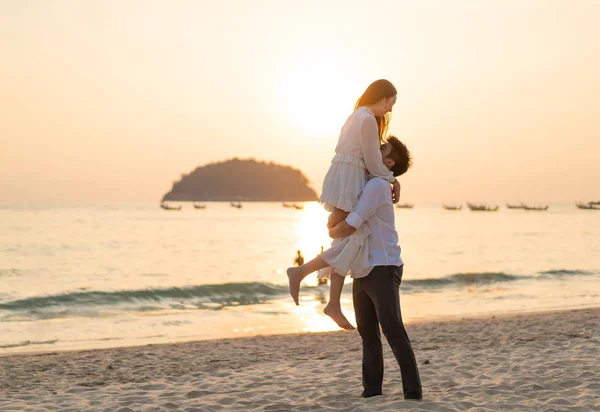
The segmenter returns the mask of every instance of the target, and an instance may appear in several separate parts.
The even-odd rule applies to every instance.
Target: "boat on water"
[[[193,205],[195,209],[206,209],[206,205],[205,205],[194,203]]]
[[[525,205],[524,210],[531,211],[547,211],[549,207],[549,205],[545,205],[531,206]]]
[[[412,209],[414,206],[414,204],[404,203],[400,204],[397,204],[396,207],[400,209]]]
[[[498,210],[499,206],[495,205],[481,204],[476,204],[468,202],[467,203],[468,208],[472,211],[479,211],[494,212]]]
[[[506,203],[506,207],[510,209],[526,209],[526,204],[522,203],[514,204]]]
[[[242,208],[242,206],[241,202],[230,202],[230,205],[235,208]]]
[[[445,210],[458,211],[462,210],[462,206],[461,204],[457,205],[449,205],[443,204],[443,207]]]
[[[292,208],[298,210],[302,210],[304,209],[304,205],[296,203],[284,203],[286,202],[282,203],[282,204],[284,208]]]
[[[600,201],[590,201],[592,202],[588,202],[588,205],[600,206]]]
[[[578,202],[576,203],[576,207],[580,209],[591,210],[600,210],[600,204],[596,202],[590,202],[586,203]]]
[[[165,210],[181,210],[182,208],[182,206],[181,205],[177,206],[172,206],[166,203],[167,202],[162,202],[160,205],[161,208]]]

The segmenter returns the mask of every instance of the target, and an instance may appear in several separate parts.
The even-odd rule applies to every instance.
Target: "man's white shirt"
[[[349,225],[358,228],[365,223],[369,226],[371,233],[368,239],[368,243],[369,249],[368,258],[370,266],[383,266],[387,265],[398,266],[404,265],[401,258],[401,249],[398,243],[398,236],[395,226],[394,206],[392,200],[390,183],[381,178],[375,177],[368,181],[353,211],[347,216],[346,221]]]

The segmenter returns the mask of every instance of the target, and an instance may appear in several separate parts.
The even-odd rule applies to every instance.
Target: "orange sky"
[[[402,180],[405,201],[567,201],[600,199],[600,0],[516,0],[394,1],[384,2],[310,0],[299,2],[271,0],[177,1],[49,1],[3,0],[0,4],[0,113],[0,200],[159,200],[179,175],[203,164],[236,156],[271,160],[302,169],[319,191],[341,128],[359,94],[373,79],[390,79],[400,91],[389,130],[405,141],[413,153],[416,164]]]

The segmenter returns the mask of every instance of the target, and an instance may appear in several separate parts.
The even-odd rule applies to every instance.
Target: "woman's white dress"
[[[343,126],[332,162],[323,184],[322,193],[319,200],[329,212],[336,208],[349,212],[353,210],[369,177],[374,176],[382,177],[392,183],[395,179],[392,173],[382,162],[377,121],[369,108],[363,106],[356,109]],[[319,277],[329,277],[332,271],[344,276],[348,274],[354,277],[366,276],[372,268],[368,264],[368,236],[370,232],[368,225],[364,224],[352,235],[341,239],[334,239],[330,248],[320,256],[331,266],[319,271]]]

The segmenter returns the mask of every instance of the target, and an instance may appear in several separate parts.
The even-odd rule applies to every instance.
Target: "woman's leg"
[[[336,273],[331,273],[330,286],[330,298],[328,304],[324,309],[324,313],[329,316],[342,328],[348,330],[356,329],[354,327],[343,314],[341,310],[341,293],[343,289],[345,278]],[[347,218],[349,212],[336,208],[333,211],[330,215],[328,221],[328,228],[334,227],[339,223]]]
[[[342,313],[340,299],[341,301],[341,293],[343,289],[345,278],[336,273],[331,273],[330,296],[329,302],[324,309],[324,313],[331,318],[342,328],[348,330],[356,329],[353,326]]]
[[[301,281],[309,274],[318,270],[329,266],[326,261],[319,256],[306,263],[298,267],[291,267],[287,269],[288,282],[290,294],[297,306],[299,304],[299,292]]]
[[[307,275],[311,273],[329,266],[323,259],[318,256],[317,257],[306,263],[298,267],[291,267],[287,269],[288,282],[290,293],[296,305],[299,305],[299,295],[300,283]],[[331,213],[327,224],[334,226],[338,223],[346,218],[349,213],[340,209],[334,208],[333,212]]]

